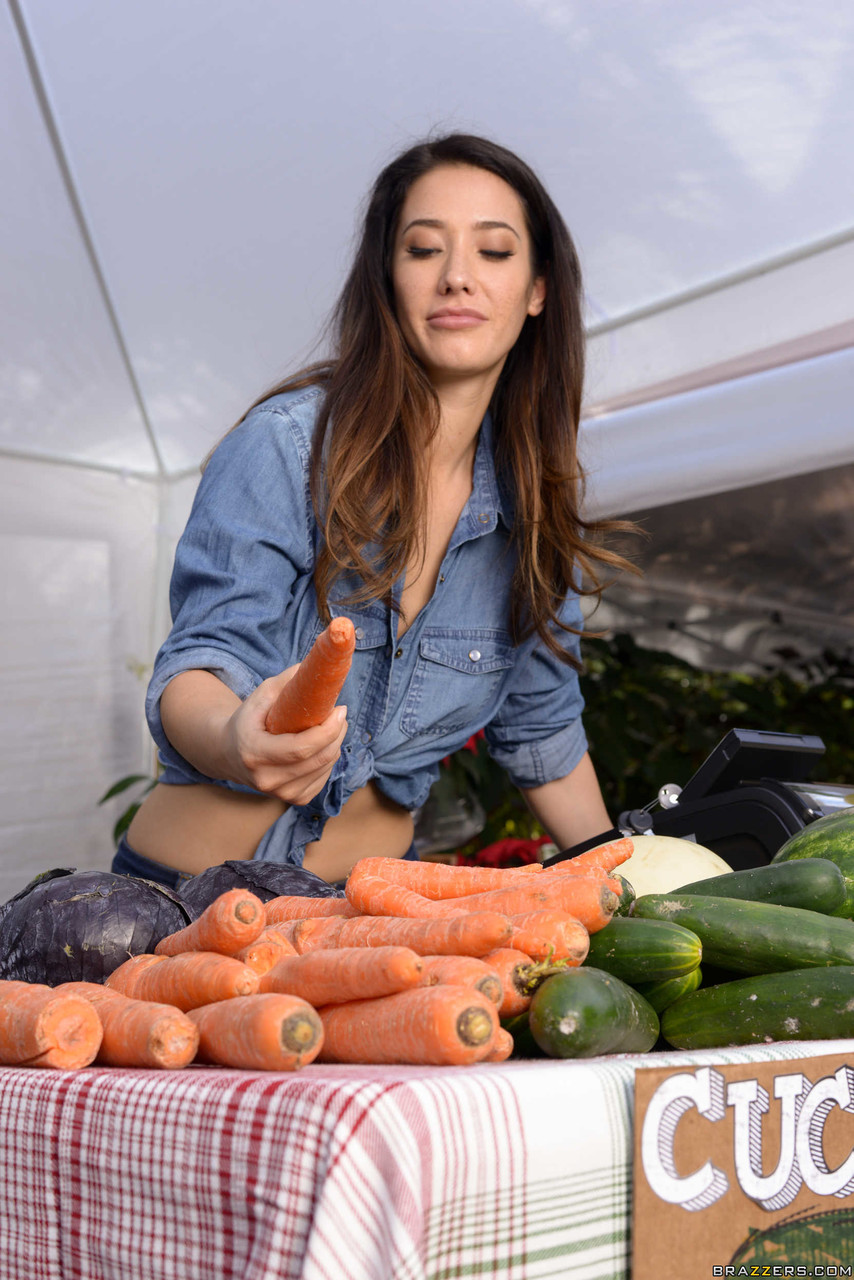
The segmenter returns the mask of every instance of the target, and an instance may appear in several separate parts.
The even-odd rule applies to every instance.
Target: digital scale
[[[796,832],[823,816],[854,805],[854,784],[831,784],[807,780],[826,749],[820,737],[758,730],[733,729],[727,734],[683,787],[670,783],[661,787],[656,798],[643,808],[621,813],[615,835],[652,834],[690,839],[714,851],[736,870],[769,863],[779,848]],[[603,841],[601,836],[558,854],[549,862],[561,861]]]

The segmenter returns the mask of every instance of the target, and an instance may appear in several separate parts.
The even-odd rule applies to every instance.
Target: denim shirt
[[[324,789],[306,806],[292,806],[267,830],[253,857],[301,864],[306,844],[319,837],[327,818],[338,813],[349,795],[372,779],[384,794],[411,811],[424,803],[442,760],[483,726],[489,751],[518,787],[532,788],[570,773],[588,749],[580,717],[583,705],[575,671],[548,652],[536,636],[514,646],[507,626],[514,558],[508,543],[513,504],[499,489],[494,467],[492,425],[488,414],[480,429],[473,471],[473,489],[449,541],[433,596],[398,640],[396,614],[384,602],[357,606],[335,603],[352,588],[352,579],[336,582],[330,604],[333,614],[349,615],[355,625],[356,652],[339,701],[348,706],[348,732]],[[217,783],[239,791],[251,788],[201,775],[169,744],[160,721],[159,704],[164,687],[176,674],[189,669],[208,669],[243,699],[264,679],[301,660],[324,625],[318,614],[313,572],[319,536],[309,493],[309,455],[322,389],[311,388],[274,396],[256,408],[216,448],[200,481],[188,523],[177,547],[170,592],[173,627],[156,658],[146,700],[147,719],[160,754],[162,784]],[[576,596],[569,596],[561,619],[580,628],[583,619]]]

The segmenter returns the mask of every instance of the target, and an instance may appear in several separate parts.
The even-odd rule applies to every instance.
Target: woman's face
[[[392,274],[398,321],[409,346],[436,385],[472,378],[491,378],[494,383],[528,316],[537,316],[545,306],[545,279],[532,276],[532,248],[521,201],[511,186],[491,172],[467,165],[442,165],[413,182],[403,204],[394,242]]]

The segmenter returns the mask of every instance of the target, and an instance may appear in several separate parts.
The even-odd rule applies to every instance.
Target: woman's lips
[[[440,310],[428,316],[428,323],[433,327],[448,329],[458,329],[474,327],[485,321],[486,317],[480,313],[473,310]]]

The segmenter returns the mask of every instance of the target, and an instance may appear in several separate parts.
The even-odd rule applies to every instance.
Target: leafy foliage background
[[[817,659],[800,661],[789,653],[785,666],[756,675],[701,670],[667,652],[641,647],[629,634],[617,634],[608,639],[585,639],[583,648],[586,670],[581,682],[586,702],[584,722],[608,811],[616,822],[621,812],[649,804],[666,782],[684,785],[716,745],[732,727],[818,735],[827,749],[813,773],[816,780],[854,784],[854,663],[846,656],[827,650]],[[450,795],[472,787],[487,813],[485,828],[458,852],[468,856],[487,845],[507,837],[533,838],[544,833],[503,771],[490,758],[482,739],[477,739],[474,750],[464,749],[452,756],[435,787]]]

